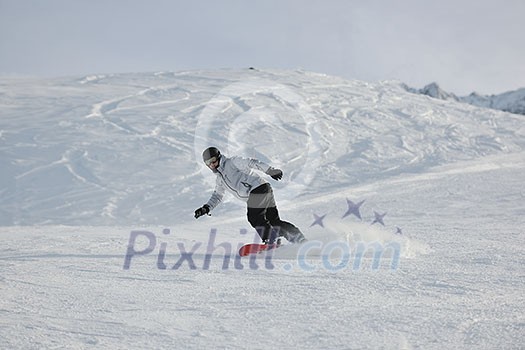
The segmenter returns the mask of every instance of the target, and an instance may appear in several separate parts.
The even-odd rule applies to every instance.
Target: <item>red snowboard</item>
[[[281,245],[275,244],[263,244],[253,243],[251,244],[247,244],[243,246],[239,249],[239,255],[242,256],[248,256],[246,255],[261,253],[261,252],[277,248]]]

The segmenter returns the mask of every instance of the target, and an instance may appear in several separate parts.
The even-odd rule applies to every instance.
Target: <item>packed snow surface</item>
[[[0,78],[0,338],[5,349],[50,348],[81,349],[87,348],[276,349],[492,349],[524,347],[525,331],[525,116],[411,94],[399,82],[367,83],[307,72],[246,69],[109,75],[48,79]],[[258,241],[246,219],[245,204],[230,197],[209,216],[194,220],[193,211],[207,201],[213,189],[214,175],[201,163],[200,152],[213,144],[226,154],[255,157],[283,170],[284,180],[272,183],[282,218],[299,226],[310,241],[302,245],[286,245],[266,255],[241,258],[235,253],[242,243]]]

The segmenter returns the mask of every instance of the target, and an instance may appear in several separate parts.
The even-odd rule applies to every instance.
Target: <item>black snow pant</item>
[[[270,184],[266,183],[257,187],[250,192],[249,198],[247,204],[247,214],[249,223],[255,228],[263,241],[270,244],[274,243],[278,236],[282,236],[290,242],[294,243],[301,242],[305,240],[304,236],[300,230],[291,223],[281,220],[277,209],[272,189]]]

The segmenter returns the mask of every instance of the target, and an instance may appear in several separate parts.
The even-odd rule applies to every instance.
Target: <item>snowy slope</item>
[[[421,94],[444,100],[458,101],[470,104],[475,106],[494,109],[524,115],[525,113],[525,87],[514,91],[510,91],[496,95],[481,95],[473,91],[469,96],[457,96],[442,89],[438,84],[434,82],[425,86],[421,89],[417,89],[411,88],[405,85],[404,86],[407,91]]]
[[[0,242],[0,336],[3,348],[201,349],[205,348],[360,349],[469,349],[522,348],[525,337],[524,254],[525,236],[525,116],[411,94],[395,81],[374,84],[300,71],[226,70],[96,76],[39,80],[4,78],[0,79]],[[236,247],[256,239],[246,220],[244,206],[231,197],[209,216],[194,220],[192,211],[206,201],[213,188],[213,175],[201,165],[200,151],[212,143],[227,153],[257,157],[283,169],[286,178],[272,183],[282,217],[299,225],[310,240],[309,245],[281,247],[266,261],[262,255],[254,260],[236,258]],[[352,204],[362,202],[358,219]],[[372,222],[385,213],[383,225]]]
[[[259,157],[283,169],[286,176],[279,191],[285,199],[338,190],[345,186],[383,179],[398,174],[423,171],[433,166],[495,154],[504,154],[522,150],[525,143],[523,117],[457,104],[446,103],[407,93],[395,83],[371,84],[304,72],[263,72],[245,71],[194,72],[118,75],[44,81],[4,79],[0,92],[2,119],[0,128],[2,175],[0,225],[56,224],[96,225],[173,224],[188,220],[196,207],[207,201],[212,175],[199,161],[201,150],[210,145],[218,145],[225,153]]]

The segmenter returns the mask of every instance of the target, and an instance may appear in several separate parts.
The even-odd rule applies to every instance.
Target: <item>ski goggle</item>
[[[208,167],[209,166],[213,163],[217,162],[218,158],[217,160],[217,157],[213,157],[205,161],[205,163]]]

